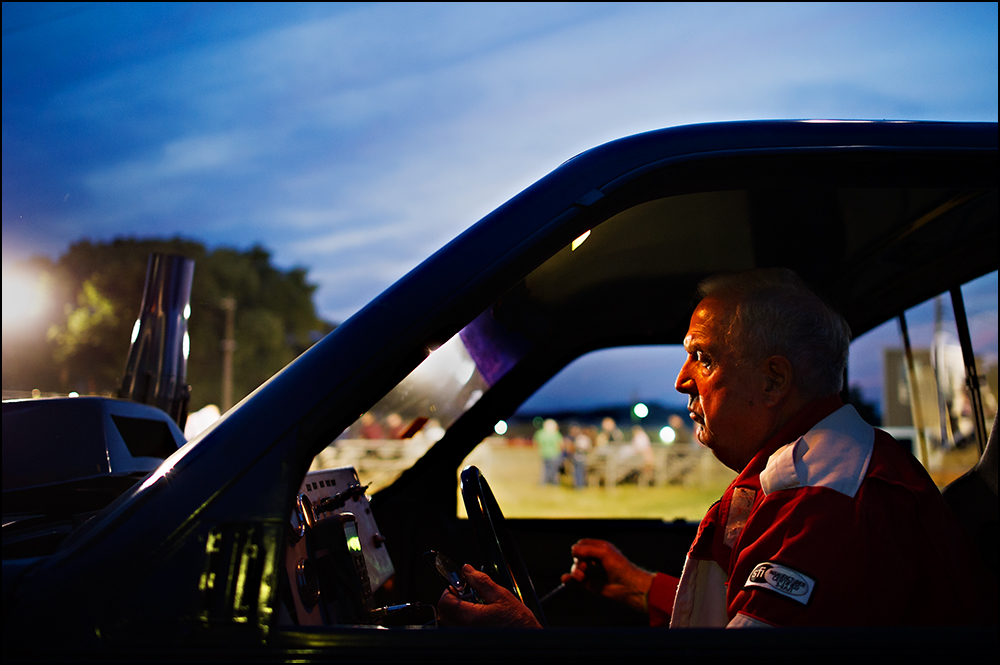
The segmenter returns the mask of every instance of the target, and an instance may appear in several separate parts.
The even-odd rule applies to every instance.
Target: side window
[[[526,401],[510,419],[497,423],[495,435],[484,440],[468,456],[462,466],[474,464],[482,470],[507,517],[523,518],[643,518],[699,520],[736,475],[693,439],[684,396],[674,391],[674,380],[687,354],[680,345],[607,348],[582,356],[561,371]],[[459,515],[465,517],[464,507],[459,499]]]
[[[390,485],[444,436],[446,430],[467,411],[531,349],[531,343],[494,319],[491,306],[443,344],[427,350],[427,356],[406,377],[352,424],[313,459],[310,471],[349,466],[354,467],[360,481],[372,494]]]
[[[869,422],[886,430],[908,447],[929,472],[939,487],[943,487],[969,469],[980,457],[975,421],[980,420],[980,431],[988,434],[997,410],[998,319],[997,290],[998,282],[997,271],[963,285],[960,289],[975,363],[978,388],[969,389],[955,305],[949,291],[905,311],[902,317],[888,321],[858,338],[852,345],[848,372],[851,400]]]
[[[403,380],[368,411],[364,413],[313,460],[310,471],[349,466],[356,468],[359,480],[372,494],[390,485],[444,435],[445,430],[477,401],[488,387],[488,382],[480,372],[461,335],[457,334],[432,352]]]

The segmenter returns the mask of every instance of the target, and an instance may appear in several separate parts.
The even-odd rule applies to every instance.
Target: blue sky
[[[997,4],[335,4],[172,4],[3,3],[3,264],[38,254],[58,257],[74,240],[179,234],[215,246],[264,244],[281,267],[304,266],[318,286],[317,305],[323,317],[340,322],[452,237],[572,155],[611,139],[660,127],[697,122],[762,118],[872,118],[997,121]]]

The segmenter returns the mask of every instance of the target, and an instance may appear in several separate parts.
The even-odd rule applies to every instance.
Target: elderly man
[[[584,539],[572,547],[575,564],[563,582],[574,580],[603,595],[649,612],[652,625],[724,627],[962,623],[970,604],[979,604],[963,535],[924,469],[887,434],[872,428],[838,398],[846,366],[850,332],[845,322],[789,270],[765,269],[710,278],[699,286],[700,297],[683,344],[688,354],[675,385],[686,396],[696,438],[739,475],[703,519],[680,578],[638,569],[608,542]],[[440,602],[441,614],[459,623],[524,626],[537,625],[531,613],[485,576],[467,567],[466,572],[488,604],[473,606],[445,593]],[[607,579],[597,586],[586,579],[586,558],[601,561]]]

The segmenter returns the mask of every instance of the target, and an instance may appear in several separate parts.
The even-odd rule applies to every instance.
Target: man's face
[[[725,332],[733,311],[733,305],[710,296],[699,303],[692,317],[684,343],[688,356],[678,375],[675,386],[678,391],[689,396],[688,409],[695,426],[695,435],[700,442],[711,449],[718,459],[734,470],[741,471],[766,440],[769,432],[766,413],[761,402],[763,379],[759,372],[739,360],[727,345]]]

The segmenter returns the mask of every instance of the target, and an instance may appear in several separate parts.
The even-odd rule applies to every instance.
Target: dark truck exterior
[[[570,360],[597,347],[682,340],[698,280],[720,270],[782,265],[793,269],[837,305],[858,335],[931,296],[998,268],[996,123],[816,122],[738,122],[673,128],[621,139],[574,157],[449,243],[230,411],[216,426],[168,458],[154,473],[84,524],[51,555],[3,560],[3,658],[298,660],[665,660],[842,660],[851,656],[884,660],[996,659],[997,628],[837,628],[767,631],[665,631],[616,625],[611,608],[589,605],[609,619],[603,626],[553,628],[545,631],[376,629],[368,625],[305,627],[280,622],[282,595],[293,592],[282,565],[299,487],[313,457],[411,370],[428,352],[485,312],[519,333],[525,343],[510,358],[513,367],[415,465],[370,501],[397,571],[390,600],[434,601],[442,586],[430,584],[419,555],[428,548],[471,553],[469,527],[455,516],[458,465],[495,424]],[[643,520],[511,521],[528,569],[542,590],[565,568],[569,544],[586,535],[627,541],[666,568],[681,560],[697,525]],[[571,241],[592,228],[593,263],[568,253]],[[608,313],[595,325],[580,326],[582,305]],[[993,505],[978,508],[996,519],[996,467],[993,463]],[[657,294],[655,308],[636,293]],[[959,623],[982,624],[984,617],[969,617]],[[724,207],[737,191],[738,209]],[[690,200],[706,207],[685,213]]]

